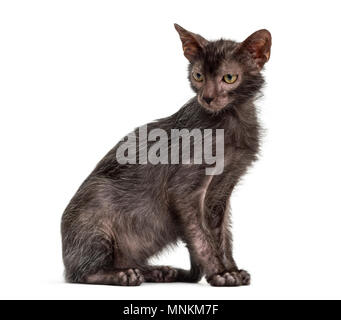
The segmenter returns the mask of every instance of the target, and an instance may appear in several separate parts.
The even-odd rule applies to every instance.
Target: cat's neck
[[[239,105],[232,105],[223,110],[214,113],[207,110],[198,103],[197,97],[192,97],[175,115],[177,124],[181,126],[182,125],[189,128],[195,128],[195,124],[199,128],[213,128],[222,127],[227,130],[236,125],[247,126],[251,126],[258,123],[256,108],[252,100]]]
[[[202,129],[224,129],[225,140],[226,144],[233,145],[240,148],[246,148],[258,150],[260,131],[260,127],[257,116],[257,110],[252,100],[239,105],[233,105],[217,113],[212,113],[202,107],[197,101],[196,97],[194,97],[178,112],[176,125],[181,128],[193,129],[197,128]]]
[[[261,130],[260,125],[258,120],[256,107],[253,102],[248,102],[241,105],[235,106],[225,115],[224,121],[225,139],[226,143],[235,145],[237,147],[250,149],[257,152],[259,148],[259,142],[260,134]]]

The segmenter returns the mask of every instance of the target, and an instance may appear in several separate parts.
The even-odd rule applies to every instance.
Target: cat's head
[[[261,72],[264,65],[270,58],[271,40],[271,36],[270,32],[264,29],[254,33],[244,41],[240,43],[228,40],[209,41],[199,35],[188,31],[176,24],[174,25],[180,36],[185,57],[189,60],[189,79],[192,88],[197,94],[198,103],[211,112],[218,112],[231,106],[240,104],[256,97],[260,90],[264,82]]]

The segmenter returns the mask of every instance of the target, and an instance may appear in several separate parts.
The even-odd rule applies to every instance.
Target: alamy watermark
[[[218,175],[222,173],[224,168],[224,129],[192,129],[191,131],[187,129],[171,129],[169,133],[163,129],[157,128],[148,131],[147,125],[138,128],[127,136],[119,146],[116,151],[116,155],[117,161],[121,164],[151,164],[155,165],[162,164],[206,164],[205,173],[208,175]]]

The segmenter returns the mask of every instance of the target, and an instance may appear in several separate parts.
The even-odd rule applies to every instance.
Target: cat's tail
[[[185,270],[179,269],[178,278],[180,282],[185,282],[196,283],[200,281],[202,279],[203,275],[203,271],[201,267],[191,258],[191,269],[188,271],[189,270]]]

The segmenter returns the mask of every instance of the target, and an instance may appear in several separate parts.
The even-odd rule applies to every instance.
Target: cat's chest
[[[226,131],[224,141],[224,164],[225,172],[237,171],[234,175],[243,174],[247,167],[251,165],[253,161],[257,160],[257,155],[259,150],[260,140],[260,136],[258,123],[255,122],[251,125],[242,124],[238,123],[236,127]]]
[[[228,146],[225,151],[224,158],[224,167],[223,172],[216,175],[214,171],[212,175],[204,175],[199,183],[196,201],[198,201],[200,210],[204,213],[205,206],[220,202],[222,197],[223,199],[230,194],[236,184],[255,159],[257,153],[253,151],[254,150],[237,148],[233,146]]]
[[[239,180],[241,176],[245,173],[250,165],[256,160],[259,147],[259,135],[258,128],[248,128],[249,130],[234,132],[230,131],[225,137],[224,146],[223,170],[218,168],[209,175],[204,174],[199,185],[198,192],[200,205],[203,207],[208,198],[212,200],[217,197],[209,194],[215,194],[218,189],[223,196],[230,191]]]
[[[256,148],[244,146],[234,145],[229,144],[225,146],[224,151],[224,168],[221,174],[222,176],[231,175],[233,176],[242,175],[247,168],[256,160],[258,151],[258,147]]]

